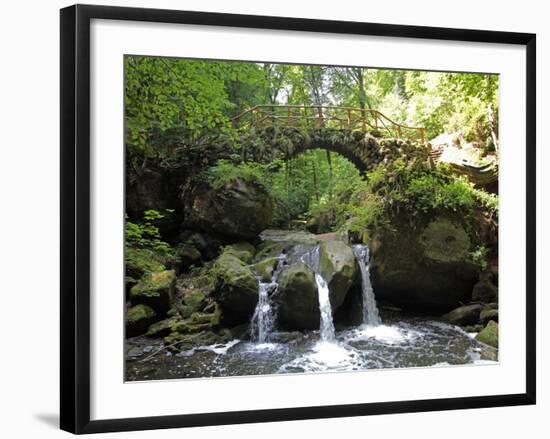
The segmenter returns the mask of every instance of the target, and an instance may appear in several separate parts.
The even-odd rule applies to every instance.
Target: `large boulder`
[[[155,311],[149,306],[141,304],[128,308],[126,315],[126,337],[133,337],[145,333],[150,325],[155,322],[157,315]]]
[[[265,187],[258,182],[237,177],[230,180],[216,188],[202,188],[196,192],[191,207],[189,221],[206,231],[214,231],[222,235],[233,238],[250,239],[255,237],[262,231],[268,227],[272,220],[274,212],[273,201]]]
[[[285,269],[280,273],[278,281],[279,287],[274,297],[278,312],[278,320],[281,326],[287,329],[319,329],[320,323],[320,315],[317,286],[315,280],[313,272],[303,263],[299,262]]]
[[[175,290],[176,278],[174,270],[166,270],[158,272],[150,273],[143,277],[130,291],[130,298],[133,305],[144,304],[152,308],[159,313],[165,313],[170,309]]]
[[[372,277],[377,299],[385,300],[405,309],[411,309],[429,312],[446,312],[472,300],[472,289],[478,277],[478,267],[473,263],[470,255],[473,245],[471,238],[459,220],[440,216],[424,223],[415,220],[413,226],[408,218],[394,219],[392,226],[375,231],[371,240],[372,260]]]
[[[248,265],[233,254],[229,252],[221,254],[214,264],[214,268],[216,275],[216,288],[215,293],[216,299],[222,308],[224,325],[232,326],[249,321],[254,311],[258,298],[258,283],[251,269]]]
[[[344,301],[346,296],[358,273],[358,269],[353,251],[344,241],[334,240],[321,242],[319,250],[319,272],[328,284],[330,301],[333,313],[341,306]]]

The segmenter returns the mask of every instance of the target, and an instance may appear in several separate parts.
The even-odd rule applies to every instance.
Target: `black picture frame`
[[[262,422],[414,412],[536,404],[536,323],[535,319],[536,253],[535,216],[536,100],[536,38],[535,34],[505,32],[306,19],[119,7],[76,5],[61,9],[61,61],[60,65],[61,103],[61,164],[61,350],[60,427],[75,434]],[[527,150],[526,189],[526,323],[526,392],[516,394],[342,405],[144,417],[123,419],[90,420],[90,124],[90,23],[92,19],[118,20],[317,32],[456,41],[512,44],[526,46],[526,146]]]

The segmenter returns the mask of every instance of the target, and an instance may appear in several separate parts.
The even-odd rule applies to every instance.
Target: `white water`
[[[315,273],[315,280],[317,285],[320,314],[320,333],[321,341],[327,342],[331,342],[335,340],[335,331],[332,317],[332,313],[329,295],[329,289],[327,283],[319,273]]]
[[[370,255],[369,248],[364,245],[354,245],[353,250],[357,261],[359,265],[362,279],[363,323],[364,325],[373,326],[381,325],[381,320],[377,306],[373,288],[372,287],[370,276]]]
[[[260,278],[258,281],[258,301],[251,322],[251,333],[254,340],[255,341],[260,344],[265,344],[269,343],[270,335],[273,330],[275,321],[275,314],[270,299],[270,295],[274,293],[278,287],[277,279],[281,268],[282,268],[282,262],[287,255],[281,254],[278,258],[277,266],[273,272],[272,277],[270,282],[262,282]]]
[[[259,281],[259,287],[258,285],[259,294],[258,301],[252,319],[252,334],[255,340],[259,343],[267,343],[274,324],[274,316],[272,307],[269,298],[269,292],[276,284],[272,282],[267,283]]]
[[[319,273],[320,249],[318,245],[315,248],[303,255],[301,259],[314,273],[318,292],[318,296],[320,315],[320,334],[321,342],[335,342],[335,332],[332,315],[332,311],[330,301],[328,284],[325,280]]]

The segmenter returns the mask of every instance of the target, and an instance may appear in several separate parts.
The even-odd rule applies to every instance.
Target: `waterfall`
[[[262,282],[260,278],[258,278],[258,300],[251,322],[251,332],[253,340],[261,344],[269,342],[270,335],[273,329],[275,320],[275,314],[270,299],[270,295],[274,293],[278,287],[277,278],[282,266],[282,262],[286,257],[285,253],[278,256],[277,265],[274,270],[270,282]]]
[[[331,305],[330,303],[329,290],[327,283],[319,273],[315,273],[315,280],[317,285],[320,314],[320,333],[322,341],[334,341],[335,337],[335,331],[333,323]]]
[[[313,250],[303,255],[302,260],[314,273],[318,292],[318,296],[320,315],[320,332],[321,340],[329,342],[335,340],[335,332],[332,315],[328,285],[324,278],[319,273],[319,246],[316,246]]]
[[[381,324],[381,321],[376,303],[375,295],[372,286],[370,278],[370,252],[368,246],[362,245],[354,245],[353,249],[355,256],[360,268],[362,281],[363,320],[363,324],[371,326],[376,326]]]

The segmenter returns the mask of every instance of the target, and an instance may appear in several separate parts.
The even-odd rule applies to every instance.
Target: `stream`
[[[369,262],[369,247],[362,245],[354,245],[353,250],[361,274],[362,306],[363,323],[357,327],[336,329],[332,318],[328,284],[318,272],[319,258],[318,246],[302,251],[300,258],[314,273],[318,291],[320,326],[318,331],[292,332],[278,332],[276,326],[276,312],[269,298],[277,291],[279,274],[288,256],[282,253],[278,258],[279,262],[269,283],[258,280],[258,303],[251,319],[248,340],[235,339],[227,343],[203,346],[175,353],[163,350],[161,341],[144,338],[138,338],[127,344],[127,358],[126,379],[132,381],[292,373],[357,371],[369,369],[454,366],[472,364],[496,364],[498,351],[473,339],[474,334],[468,334],[458,327],[427,318],[411,317],[390,317],[382,319],[376,303],[375,292],[370,281]]]
[[[474,340],[472,336],[457,327],[432,320],[415,318],[389,322],[376,326],[363,326],[336,332],[334,341],[323,341],[317,331],[302,333],[272,333],[273,342],[265,343],[235,340],[225,344],[198,347],[178,354],[165,353],[155,356],[147,362],[139,362],[139,356],[127,363],[127,380],[134,381],[179,378],[190,378],[335,371],[336,372],[370,369],[424,367],[495,363],[496,350]]]

